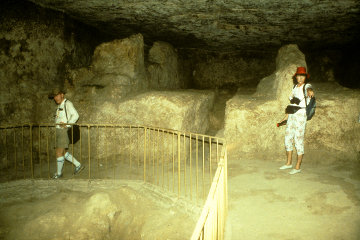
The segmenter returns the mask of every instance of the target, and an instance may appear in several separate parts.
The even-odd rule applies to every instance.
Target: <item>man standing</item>
[[[71,102],[65,98],[65,92],[58,88],[52,91],[49,95],[49,99],[54,99],[55,103],[58,105],[55,116],[56,132],[56,147],[57,169],[57,173],[54,174],[53,178],[57,179],[62,177],[62,171],[65,159],[74,164],[75,168],[74,175],[77,174],[84,169],[84,166],[82,165],[67,151],[69,147],[69,141],[68,130],[72,131],[71,130],[71,125],[66,125],[66,123],[74,124],[78,120],[79,116],[76,110]]]

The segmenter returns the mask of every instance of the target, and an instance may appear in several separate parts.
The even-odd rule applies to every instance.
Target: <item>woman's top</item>
[[[299,87],[298,86],[298,85],[295,86],[292,91],[292,95],[290,97],[289,95],[289,100],[293,99],[295,97],[299,99],[300,101],[300,103],[298,104],[292,103],[289,105],[298,106],[302,108],[297,111],[298,112],[306,113],[305,107],[306,109],[306,103],[309,103],[310,99],[310,97],[307,97],[306,102],[305,104],[305,99],[303,89],[305,86],[305,95],[307,95],[307,89],[312,88],[312,85],[308,83],[305,84],[304,84]]]

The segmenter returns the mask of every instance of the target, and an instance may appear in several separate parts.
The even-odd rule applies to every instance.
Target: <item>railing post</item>
[[[14,152],[15,168],[15,177],[17,180],[17,153],[16,138],[16,132],[14,127],[13,131],[14,130],[13,134],[15,135],[13,135],[14,139]]]
[[[38,154],[40,165],[40,178],[42,178],[42,168],[41,153],[41,127],[39,124],[39,132],[38,130],[39,141]]]
[[[132,140],[131,142],[132,138],[132,130],[131,132],[132,128],[130,124],[129,133],[129,137],[130,135],[129,140],[129,144],[130,142],[129,147],[129,160],[130,170],[132,167],[132,150],[131,152],[132,148]]]
[[[186,197],[186,133],[184,133],[183,149],[184,153],[183,155],[184,157],[184,194]]]
[[[157,134],[156,149],[157,149],[156,154],[156,163],[157,161],[156,166],[157,164],[156,169],[156,173],[157,185],[159,185],[160,178],[159,167],[159,161],[160,157],[161,153],[160,155],[161,152],[159,148],[160,148],[159,139],[159,133],[160,135],[159,131],[161,130],[157,129]]]
[[[146,182],[146,146],[147,130],[145,126],[144,128],[144,159],[143,157],[144,161],[144,173],[143,171],[144,177],[144,182]]]
[[[90,125],[87,125],[88,131],[88,170],[89,168],[88,173],[88,177],[90,181],[91,178],[91,145],[90,138],[91,140],[90,135]]]
[[[99,145],[96,146],[96,150],[97,166],[97,171],[98,169],[97,173],[100,175],[98,176],[101,176],[100,171],[100,164],[99,159],[100,161],[99,154]],[[97,125],[96,128],[96,143],[100,143],[100,136],[99,129],[99,125]]]
[[[198,198],[198,185],[199,175],[198,177],[199,173],[197,172],[199,172],[198,165],[198,153],[199,155],[198,150],[198,136],[196,133],[196,201]]]
[[[5,156],[6,162],[6,170],[8,167],[8,154],[7,139],[7,130],[8,129],[4,128],[5,138],[5,146],[6,152],[5,150],[6,154],[6,158]]]
[[[209,137],[209,168],[210,182],[212,181],[212,165],[211,160],[212,148],[211,143],[212,145],[212,139],[213,138]]]
[[[173,173],[173,192],[175,192],[175,157],[174,153],[175,155],[174,144],[174,131],[172,134],[172,163],[173,169],[172,167]]]
[[[80,163],[84,162],[82,160],[82,139],[81,134],[82,136],[81,131],[82,133],[81,126],[80,124],[79,127],[79,134],[80,148]],[[74,145],[73,143],[72,145]]]
[[[23,167],[23,174],[24,180],[26,176],[25,173],[25,160],[24,145],[24,126],[22,126],[22,151]]]
[[[181,185],[181,153],[180,155],[181,151],[180,140],[181,133],[179,132],[178,131],[178,136],[177,140],[178,139],[177,143],[178,147],[177,149],[178,153],[178,198],[180,197]]]
[[[47,154],[48,170],[48,178],[50,178],[50,165],[49,150],[49,126],[47,126],[47,135],[46,139],[47,143],[46,142]]]
[[[203,192],[202,190],[203,194],[203,198],[205,198],[205,138],[206,137],[202,136],[202,180]]]
[[[30,156],[31,170],[32,178],[34,178],[34,174],[33,161],[33,151],[32,149],[33,145],[32,130],[33,125],[31,123],[30,125],[30,145],[29,143],[30,147]]]
[[[192,135],[190,132],[189,137],[189,155],[190,167],[189,171],[190,169],[190,198],[192,201]]]

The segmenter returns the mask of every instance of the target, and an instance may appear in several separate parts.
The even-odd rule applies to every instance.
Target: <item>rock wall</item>
[[[49,89],[56,84],[63,84],[64,80],[69,69],[81,67],[90,63],[93,48],[105,37],[99,37],[96,30],[70,19],[66,15],[37,7],[27,2],[13,2],[8,1],[0,8],[0,79],[1,83],[0,96],[0,124],[15,123],[46,122],[50,114],[47,109],[52,110],[51,104],[46,98]]]
[[[182,72],[183,75],[191,80],[185,80],[191,88],[204,89],[213,89],[217,88],[228,89],[235,90],[240,87],[254,87],[258,84],[259,80],[271,73],[275,68],[272,55],[265,53],[261,55],[257,54],[249,55],[240,53],[219,53],[195,50],[191,51],[181,50],[180,60],[182,65],[186,66]]]
[[[305,55],[299,50],[298,46],[294,44],[290,44],[283,47],[279,49],[278,54],[276,58],[276,71],[269,76],[261,80],[257,87],[256,96],[263,96],[269,99],[274,99],[278,101],[281,106],[287,105],[289,101],[289,96],[293,87],[293,83],[292,78],[298,66],[302,66],[307,67],[305,60]]]
[[[280,121],[285,115],[284,110],[289,101],[288,97],[293,86],[292,77],[295,72],[297,66],[306,66],[304,55],[300,52],[296,45],[288,45],[280,48],[276,61],[277,66],[275,72],[269,76],[261,80],[256,93],[249,95],[245,95],[238,92],[232,99],[227,102],[225,113],[225,128],[224,133],[230,148],[238,151],[252,153],[264,153],[267,157],[284,158],[284,141],[285,127],[276,128],[276,123]],[[308,121],[305,138],[305,153],[314,153],[310,156],[319,160],[324,158],[330,160],[332,156],[354,159],[358,158],[360,137],[360,125],[355,122],[360,111],[360,91],[344,88],[334,83],[313,83],[317,104],[316,113],[312,120]]]
[[[187,131],[204,134],[207,130],[209,125],[209,113],[213,106],[215,94],[211,91],[183,90],[185,91],[151,91],[137,95],[119,103],[107,102],[97,108],[98,110],[93,113],[90,119],[95,119],[100,122],[111,123],[116,123],[136,125],[141,125],[171,129],[183,131]]]
[[[306,53],[309,70],[311,71],[312,81],[321,82],[337,82],[341,85],[349,88],[356,89],[354,88],[360,89],[360,82],[358,76],[358,70],[360,63],[360,61],[358,57],[360,53],[360,48],[356,45],[351,45],[346,47],[331,49],[322,49],[304,52]]]
[[[67,84],[68,96],[79,102],[84,102],[85,105],[92,103],[100,104],[106,101],[117,101],[129,95],[134,94],[144,89],[148,86],[144,64],[144,46],[142,34],[137,34],[126,38],[103,43],[96,47],[90,66],[87,68],[81,68],[72,70],[70,76],[72,84]]]
[[[149,55],[148,60],[150,64],[147,68],[150,86],[151,88],[156,89],[178,89],[184,86],[180,80],[179,76],[178,63],[178,58],[177,51],[169,43],[163,42],[155,42],[149,51]]]

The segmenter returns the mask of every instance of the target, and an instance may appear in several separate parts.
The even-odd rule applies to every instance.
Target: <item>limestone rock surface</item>
[[[176,50],[168,43],[159,41],[154,43],[152,47],[149,51],[149,59],[150,64],[147,68],[149,74],[149,78],[150,86],[154,89],[177,89],[181,88],[183,84],[180,81],[178,69],[178,56]]]
[[[305,55],[299,50],[298,46],[294,44],[289,44],[291,45],[286,45],[279,49],[278,54],[276,58],[276,71],[269,76],[261,80],[257,87],[256,95],[261,96],[267,96],[268,98],[278,100],[281,106],[288,104],[291,91],[293,84],[292,78],[296,70],[299,66],[307,67],[305,60]]]
[[[190,1],[175,0],[171,1],[153,0],[149,1],[135,0],[121,0],[117,1],[99,0],[80,0],[76,1],[56,0],[30,0],[35,3],[45,7],[65,12],[71,16],[105,31],[123,37],[140,31],[150,42],[160,40],[170,42],[177,48],[205,48],[215,50],[220,49],[234,51],[234,50],[251,51],[261,50],[277,49],[284,43],[296,42],[297,44],[319,47],[358,40],[359,32],[359,5],[357,0],[290,1],[286,0],[280,0],[254,1],[250,0],[234,1],[206,1],[202,0]]]
[[[185,91],[149,91],[130,98],[120,103],[116,103],[106,102],[95,111],[91,117],[94,122],[115,123],[134,125],[141,125],[171,129],[185,131],[189,131],[197,133],[205,133],[209,125],[209,113],[213,106],[214,96],[214,92],[210,91],[202,91],[189,90]]]

